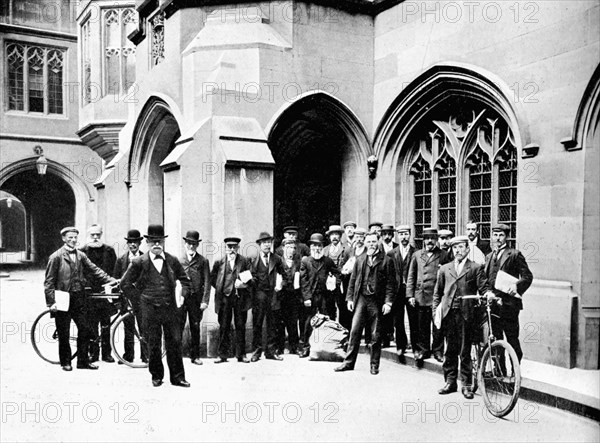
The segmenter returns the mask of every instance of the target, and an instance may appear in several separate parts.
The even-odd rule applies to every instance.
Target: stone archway
[[[143,226],[144,221],[148,224],[157,223],[164,224],[164,181],[163,172],[160,166],[162,162],[173,149],[176,141],[181,136],[178,122],[168,104],[163,100],[157,97],[152,97],[146,103],[139,116],[134,130],[128,165],[128,184],[131,188],[130,197],[131,219],[135,221],[136,225]]]
[[[349,218],[366,220],[368,216],[368,189],[366,160],[370,152],[370,146],[366,132],[354,114],[342,103],[328,94],[317,92],[302,97],[287,107],[279,114],[270,128],[268,142],[276,165],[274,177],[274,228],[276,236],[281,236],[283,227],[288,224],[299,225],[301,238],[307,237],[314,232],[324,232],[330,224],[339,223],[342,218]]]

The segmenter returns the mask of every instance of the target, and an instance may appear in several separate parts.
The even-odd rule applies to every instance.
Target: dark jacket
[[[376,275],[374,281],[374,295],[363,294],[364,297],[374,297],[380,306],[386,303],[393,304],[395,298],[396,286],[395,270],[393,260],[388,257],[382,250],[379,249],[374,255],[372,269],[375,269]],[[368,254],[361,254],[356,260],[350,280],[350,282],[346,297],[346,301],[356,302],[361,292],[363,285],[363,280],[366,275],[368,264]]]
[[[148,272],[150,271],[150,266],[154,266],[151,262],[150,253],[146,252],[141,256],[135,258],[131,263],[121,280],[120,286],[125,295],[132,300],[138,300],[146,288]],[[175,293],[176,283],[177,279],[181,282],[183,289],[183,294],[189,287],[190,281],[185,272],[182,266],[176,257],[164,252],[165,258],[165,262],[163,266],[167,265],[167,271],[169,290],[173,307],[176,307]]]
[[[509,274],[518,279],[517,284],[517,291],[519,295],[523,295],[532,284],[533,276],[528,266],[525,258],[519,250],[506,247],[500,257],[499,269]],[[512,307],[519,310],[523,310],[523,304],[522,299],[517,298],[493,288],[496,277],[492,272],[491,262],[493,258],[493,254],[489,254],[486,258],[486,262],[484,266],[486,276],[492,289],[498,297],[502,298],[504,305]]]
[[[402,258],[400,247],[397,247],[387,253],[387,255],[393,262],[395,271],[396,285],[396,302],[405,300],[406,294],[406,286],[410,262],[415,251],[415,248],[411,245],[410,245],[405,259]]]
[[[130,264],[129,255],[129,251],[118,258],[115,264],[112,276],[120,280],[125,273]],[[142,253],[137,256],[143,255]]]
[[[88,244],[81,248],[81,251],[86,254],[91,261],[98,267],[108,274],[112,276],[116,261],[116,254],[114,248],[108,245],[104,244],[98,248],[91,248]],[[101,292],[101,286],[94,277],[86,272],[85,274],[87,278],[89,286],[91,286],[94,292]]]
[[[274,253],[271,253],[269,261],[268,274],[269,286],[273,293],[272,292],[271,308],[275,310],[280,309],[280,300],[278,292],[273,291],[276,285],[276,277],[279,273],[283,278],[285,274],[282,257]],[[251,286],[252,293],[252,297],[255,297],[257,289],[256,284],[256,277],[259,264],[259,260],[262,260],[260,253],[259,255],[251,260],[251,271],[253,279]]]
[[[323,296],[327,292],[326,285],[327,278],[330,273],[336,277],[339,277],[340,273],[333,261],[328,257],[323,256],[320,260],[316,260],[311,256],[302,258],[300,272],[300,279],[303,301],[311,300],[313,305],[319,305]]]
[[[440,267],[443,254],[440,248],[436,246],[432,251],[430,258],[424,248],[414,252],[409,267],[407,279],[407,284],[406,297],[409,299],[414,297],[419,306],[432,306],[433,294],[437,278],[437,274]]]
[[[434,292],[432,308],[435,313],[436,308],[441,309],[441,314],[442,320],[451,309],[454,300],[456,296],[484,294],[488,291],[488,286],[483,267],[467,258],[460,275],[457,275],[454,262],[448,263],[444,265],[440,268]],[[467,322],[474,318],[475,307],[478,303],[478,299],[466,299],[460,301],[460,306],[463,317]]]
[[[183,294],[186,299],[193,299],[201,303],[209,304],[211,288],[209,263],[207,259],[197,252],[191,262],[190,262],[187,254],[179,259],[190,281],[189,290],[184,289]]]
[[[227,255],[214,263],[211,273],[211,286],[215,288],[215,312],[218,314],[225,296],[223,293],[223,289],[225,278],[225,266],[229,266]],[[241,305],[243,310],[246,311],[251,308],[251,288],[240,288],[235,290],[230,296],[235,296],[241,299]],[[233,280],[237,279],[240,273],[250,269],[251,266],[248,259],[238,254],[237,253],[235,261],[235,268],[233,271]]]
[[[285,272],[283,282],[282,297],[289,297],[297,300],[301,303],[303,300],[301,290],[300,288],[294,290],[294,278],[296,272],[300,272],[301,264],[301,260],[295,257],[292,261],[292,265],[288,267],[286,259],[282,259],[284,272]]]
[[[64,246],[53,253],[49,258],[45,274],[44,289],[47,306],[52,306],[55,302],[55,290],[71,292],[71,283],[74,277],[78,278],[82,285],[85,285],[85,277],[84,273],[105,284],[112,281],[111,277],[91,262],[87,256],[82,252],[78,250],[75,251],[76,261]]]

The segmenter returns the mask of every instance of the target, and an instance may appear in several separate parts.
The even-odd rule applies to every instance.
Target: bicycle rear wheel
[[[479,383],[486,408],[496,417],[503,417],[510,413],[518,400],[521,383],[521,379],[520,366],[515,352],[511,346],[504,340],[497,340],[487,347],[482,357],[478,375]]]
[[[39,357],[48,362],[54,364],[60,364],[59,356],[58,333],[56,326],[55,319],[51,317],[51,312],[48,308],[40,314],[35,320],[32,326],[30,337],[33,348]],[[76,356],[77,350],[77,328],[74,322],[70,322],[69,339],[71,350],[72,359]]]

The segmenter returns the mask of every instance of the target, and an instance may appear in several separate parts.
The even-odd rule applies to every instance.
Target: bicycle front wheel
[[[479,383],[486,408],[496,417],[503,417],[510,413],[516,404],[518,398],[521,385],[521,379],[520,366],[514,349],[505,340],[497,340],[487,347],[482,357],[478,375]]]
[[[33,323],[30,335],[31,343],[37,355],[47,362],[54,364],[60,364],[59,356],[58,333],[56,326],[55,319],[51,317],[51,312],[48,308],[38,316]],[[71,321],[69,333],[69,343],[71,348],[72,358],[75,357],[77,350],[77,329],[75,323]]]

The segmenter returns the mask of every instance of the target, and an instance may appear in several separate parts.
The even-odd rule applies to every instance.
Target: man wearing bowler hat
[[[238,362],[249,363],[245,352],[246,341],[245,337],[247,317],[247,312],[251,308],[252,298],[248,285],[250,276],[244,283],[241,275],[250,272],[251,265],[248,259],[238,253],[241,240],[239,237],[229,236],[224,239],[225,249],[225,256],[214,263],[211,273],[211,284],[215,291],[215,311],[218,315],[219,329],[219,337],[218,356],[214,363],[227,363],[230,350],[230,333],[232,318],[235,326],[236,354]]]
[[[433,294],[443,254],[437,245],[438,233],[436,228],[424,228],[423,233],[423,248],[414,253],[410,262],[407,280],[407,295],[408,303],[416,309],[417,325],[417,349],[413,348],[415,362],[418,366],[433,353],[435,360],[442,362],[444,345],[442,336],[438,328],[433,325],[433,344],[431,339],[432,335],[432,310]]]
[[[279,294],[281,290],[285,273],[281,256],[271,252],[273,238],[268,232],[261,232],[256,242],[260,249],[257,257],[252,260],[251,271],[253,277],[252,282],[252,294],[253,302],[252,306],[253,322],[253,351],[251,362],[258,361],[263,351],[266,359],[277,360],[283,359],[277,352],[278,341],[277,336],[282,319],[281,314],[281,300]],[[266,319],[267,328],[267,344],[263,348],[263,325]],[[280,285],[276,286],[279,277]]]
[[[69,341],[71,318],[78,327],[77,346],[77,369],[99,369],[96,365],[90,364],[88,352],[90,340],[93,336],[91,328],[88,322],[88,309],[84,294],[85,283],[84,270],[90,276],[102,283],[116,283],[115,279],[111,277],[95,265],[91,261],[84,253],[76,249],[79,231],[74,227],[66,227],[61,230],[62,241],[65,245],[50,255],[45,274],[44,289],[47,305],[50,309],[55,319],[58,336],[60,365],[64,371],[72,371],[71,360],[72,356]],[[67,311],[59,311],[54,295],[57,290],[69,293],[69,306]]]
[[[145,236],[149,251],[139,257],[134,258],[121,281],[121,287],[126,296],[133,298],[140,297],[143,323],[148,342],[149,366],[153,386],[157,387],[163,385],[164,367],[162,361],[162,337],[164,332],[165,344],[171,384],[183,387],[189,387],[190,383],[186,382],[182,354],[180,318],[175,295],[176,281],[179,280],[185,290],[189,289],[189,279],[178,259],[164,251],[165,235],[163,225],[150,224]]]
[[[133,308],[134,316],[128,316],[124,322],[125,335],[124,340],[125,351],[123,357],[126,361],[133,362],[135,355],[134,342],[135,344],[135,324],[137,320],[139,331],[144,335],[142,328],[143,323],[141,316],[140,300],[138,296],[130,300]],[[113,273],[114,277],[119,279],[123,277],[132,260],[144,254],[140,250],[141,242],[143,238],[138,229],[130,229],[125,238],[127,245],[128,251],[126,252],[117,259]],[[140,346],[141,360],[147,363],[147,343],[141,341]],[[119,360],[119,364],[123,363]]]
[[[499,318],[493,317],[492,327],[494,334],[497,338],[501,338],[505,335],[508,342],[514,349],[520,362],[523,355],[519,340],[519,314],[523,307],[522,296],[532,284],[533,276],[522,253],[515,249],[508,247],[507,238],[510,232],[510,227],[505,224],[498,224],[492,227],[492,236],[493,252],[487,256],[484,268],[493,297],[500,298],[503,304],[494,308],[498,310]],[[495,288],[497,276],[500,271],[504,272],[515,278],[516,282],[512,284],[504,291]]]
[[[384,224],[381,228],[381,246],[385,254],[389,253],[391,251],[399,245],[394,241],[393,241],[395,233],[394,226],[391,224]]]
[[[324,237],[321,233],[316,233],[311,235],[309,242],[310,245],[311,255],[302,259],[300,273],[300,281],[306,315],[304,331],[304,349],[300,355],[301,358],[308,357],[310,350],[309,339],[312,332],[312,327],[310,321],[317,312],[330,316],[328,309],[330,305],[327,298],[332,297],[332,293],[327,289],[326,282],[329,275],[339,277],[339,272],[332,259],[323,255]]]
[[[184,256],[179,259],[190,281],[189,289],[183,289],[184,302],[180,309],[180,319],[182,334],[186,323],[186,317],[189,318],[190,340],[190,357],[193,364],[199,365],[203,364],[200,358],[200,323],[202,320],[204,310],[208,307],[210,296],[210,274],[209,263],[207,259],[196,251],[201,240],[198,231],[193,230],[189,230],[183,238],[186,252]]]

